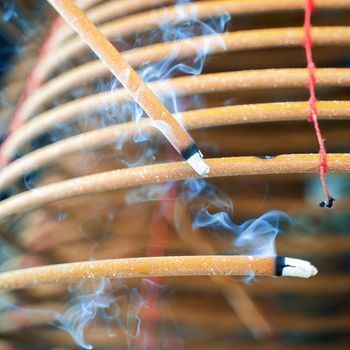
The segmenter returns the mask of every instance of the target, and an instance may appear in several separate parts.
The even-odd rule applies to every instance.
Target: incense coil
[[[252,31],[248,31],[237,33],[227,33],[221,36],[216,35],[211,38],[205,37],[180,41],[177,43],[166,43],[156,44],[150,47],[131,50],[124,53],[125,59],[133,66],[139,66],[143,61],[152,62],[160,61],[169,55],[174,51],[178,51],[176,56],[180,59],[185,59],[199,53],[197,47],[205,46],[209,39],[215,46],[210,46],[208,54],[215,54],[226,51],[239,51],[253,49],[289,46],[297,46],[302,45],[303,39],[303,31],[299,28],[292,29],[273,29]],[[71,70],[47,83],[31,96],[25,102],[21,108],[21,118],[27,119],[43,104],[48,101],[53,97],[61,94],[74,87],[77,82],[77,77],[81,75],[83,80],[79,80],[79,83],[88,82],[91,80],[104,76],[108,71],[104,65],[99,61],[94,61]],[[347,45],[350,40],[349,29],[346,27],[338,28],[314,28],[314,33],[313,37],[315,45],[328,45],[330,44]]]
[[[55,184],[42,187],[13,197],[3,202],[0,208],[0,220],[14,214],[49,204],[50,202],[92,193],[98,193],[102,191],[109,191],[136,186],[155,184],[159,184],[169,181],[178,181],[190,178],[198,177],[188,165],[183,162],[159,165],[145,166],[137,168],[119,170],[87,176],[82,178],[76,178]],[[297,173],[313,173],[318,172],[319,166],[319,160],[317,155],[295,155],[291,154],[277,156],[272,159],[260,159],[258,160],[254,157],[243,157],[212,159],[208,159],[208,164],[212,167],[209,177],[218,177],[238,175],[270,174]],[[329,154],[329,168],[330,172],[344,173],[350,173],[350,155],[337,155]]]
[[[298,70],[267,70],[265,71],[252,71],[203,76],[203,79],[183,78],[178,78],[171,81],[159,82],[156,84],[149,84],[157,91],[164,91],[164,88],[170,89],[171,93],[182,95],[197,93],[217,92],[244,89],[261,89],[266,88],[271,82],[274,88],[307,86],[307,75],[306,71]],[[3,146],[3,154],[10,159],[19,149],[21,145],[30,142],[34,137],[38,137],[44,131],[51,128],[59,122],[69,122],[73,120],[83,112],[93,111],[111,103],[122,103],[130,99],[123,89],[112,92],[89,96],[85,98],[62,105],[38,116],[22,127],[18,129],[15,135],[11,136]],[[345,86],[349,83],[350,70],[336,70],[338,69],[324,70],[319,69],[318,80],[319,85]],[[161,94],[167,94],[167,92]]]
[[[124,179],[136,185],[189,178],[195,175],[184,163],[161,164],[169,159],[164,155],[160,155],[160,164],[134,169],[110,170],[124,165],[104,159],[104,155],[126,132],[132,139],[140,126],[153,137],[159,134],[148,121],[84,128],[78,116],[90,109],[91,114],[119,98],[121,104],[129,99],[125,93],[95,93],[96,80],[109,78],[108,72],[99,62],[86,55],[81,65],[69,64],[64,68],[65,63],[53,55],[44,61],[42,71],[43,85],[31,94],[20,108],[24,124],[8,139],[8,156],[16,158],[19,151],[26,153],[9,164],[0,172],[0,189],[13,188],[15,193],[0,204],[0,216],[4,225],[9,225],[18,219],[29,229],[40,229],[41,221],[36,222],[35,216],[44,208],[44,222],[55,222],[51,215],[66,207],[72,218],[68,219],[67,230],[75,231],[81,216],[74,208],[88,208],[87,201],[94,201],[93,192],[98,192],[100,197],[115,204],[109,197],[122,197],[127,192],[125,184],[120,185],[121,192],[100,193],[106,189],[114,190],[122,179],[117,175],[124,172]],[[270,183],[288,183],[289,179],[298,179],[299,184],[303,183],[302,178],[287,174],[296,173],[318,173],[318,157],[316,148],[305,146],[301,153],[293,152],[293,140],[288,154],[270,159],[260,159],[253,156],[278,155],[278,149],[263,147],[256,152],[246,144],[246,157],[239,157],[234,145],[230,146],[224,128],[240,124],[243,135],[249,136],[250,130],[244,125],[267,124],[262,130],[269,132],[267,127],[271,124],[271,136],[280,127],[287,136],[290,132],[288,122],[295,121],[302,125],[303,119],[307,130],[308,106],[304,92],[307,86],[307,70],[301,66],[294,67],[293,62],[287,61],[284,67],[275,68],[276,59],[266,68],[250,66],[238,72],[222,69],[209,63],[206,71],[196,77],[177,77],[165,82],[160,81],[152,82],[158,94],[166,94],[165,87],[169,88],[185,101],[193,94],[208,95],[208,102],[199,108],[190,104],[180,115],[187,128],[197,131],[198,136],[207,133],[209,141],[222,147],[222,154],[207,149],[213,169],[212,176],[229,177],[220,179],[220,183],[234,182],[233,175],[271,174]],[[225,50],[214,43],[209,56],[230,60],[229,51],[239,55],[252,50],[251,56],[259,51],[271,50],[272,59],[283,47],[302,48],[303,30],[292,23],[284,28],[230,30],[231,34],[223,35]],[[349,73],[347,68],[332,67],[326,64],[317,70],[317,85],[324,93],[318,104],[319,119],[337,121],[342,125],[348,125],[349,107],[345,90],[349,83]],[[225,7],[238,16],[260,12],[261,19],[270,11],[280,15],[286,13],[302,13],[305,1],[268,1],[259,9],[256,1],[226,1]],[[134,7],[135,12],[145,12],[145,16],[136,14],[137,20],[152,15],[152,5],[172,5],[170,1],[162,1],[131,4],[125,1],[109,1],[99,5],[99,1],[93,2],[87,13],[96,14],[99,22],[114,34],[114,27],[104,21],[112,21],[123,12],[118,2]],[[315,47],[332,47],[336,53],[349,44],[350,37],[348,27],[334,24],[314,27],[313,34]],[[155,63],[163,60],[179,43],[168,42],[149,45],[123,53],[137,69],[144,60]],[[77,134],[65,136],[51,144],[42,143],[34,150],[28,145],[44,133],[54,133],[54,127],[69,120],[77,124]],[[65,247],[63,238],[57,245],[50,243],[53,259],[41,263],[73,261],[81,254],[74,254],[73,245],[85,252],[89,251],[89,244],[81,244],[81,237],[73,241],[71,250]],[[53,42],[55,50],[62,50],[63,55],[83,47],[65,25],[61,25]],[[349,173],[349,157],[338,147],[329,154],[330,172]],[[204,245],[198,248],[199,242],[191,243],[188,237],[181,243],[172,242],[174,252],[210,253],[211,248]],[[30,172],[39,171],[48,176],[35,184],[36,189],[28,191],[16,181],[27,177]],[[192,43],[201,46],[205,41],[198,37],[188,40],[188,46],[180,45],[179,60],[191,59],[197,50],[190,50]],[[126,256],[143,255],[144,240],[136,244],[137,237],[130,247],[119,242],[121,251],[125,249]],[[316,6],[323,10],[335,8],[349,9],[350,1],[316,1]],[[271,328],[264,318],[256,317],[258,330],[264,334],[270,334]],[[205,321],[205,310],[201,316],[194,313],[189,323],[206,324],[209,331],[212,323]],[[95,159],[97,165],[88,165],[83,173],[73,166],[87,158]],[[298,213],[298,201],[293,198],[278,203],[285,209],[292,208]],[[237,104],[223,105],[220,95],[239,95]],[[74,90],[84,85],[88,87],[87,92],[81,100],[74,101]],[[82,186],[78,192],[66,190],[67,182],[81,181]],[[244,310],[239,317],[248,328],[254,325],[251,319]],[[214,8],[212,1],[195,4],[203,9],[203,14]],[[202,286],[219,286],[215,293],[226,295],[220,283],[207,281]],[[340,282],[334,286],[335,293],[347,290],[340,275]],[[105,254],[115,254],[108,250],[108,240],[103,249],[95,254],[100,258]],[[304,203],[307,208],[299,209],[317,216],[317,210]],[[339,329],[343,329],[348,316],[339,316]],[[278,330],[292,330],[291,322],[285,322]],[[223,321],[216,327],[228,330],[231,326]],[[243,200],[247,217],[250,207],[249,200]],[[239,294],[233,285],[227,282],[229,292]],[[178,322],[186,324],[184,315],[179,311]],[[308,254],[325,251],[317,245]],[[226,160],[214,159],[221,156],[236,156]],[[104,9],[116,8],[118,12],[114,14]],[[335,126],[333,135],[343,135]],[[319,284],[311,289],[314,293],[320,290]],[[245,294],[250,294],[249,288],[241,287]],[[332,91],[331,100],[327,100],[327,91]],[[263,96],[262,101],[256,100],[254,94]],[[47,165],[56,166],[57,175]],[[236,14],[235,8],[243,8],[242,13]],[[347,211],[340,201],[338,209]],[[54,100],[63,101],[57,108]],[[144,172],[148,174],[145,179],[139,177]],[[214,249],[213,253],[220,252],[221,246]],[[275,102],[274,94],[282,97]],[[205,145],[203,135],[199,144]],[[125,27],[125,33],[130,33],[130,28]],[[41,293],[39,288],[31,294]],[[253,308],[252,314],[260,316]],[[285,173],[284,178],[277,176],[281,173]],[[86,181],[84,176],[90,177],[91,181]],[[127,17],[116,20],[128,21]],[[92,179],[100,178],[99,184]],[[61,64],[60,71],[54,69]],[[182,283],[181,287],[186,291],[186,286]],[[31,244],[24,249],[32,249]],[[101,347],[105,344],[100,338]],[[298,141],[305,145],[310,143]]]
[[[35,170],[54,162],[61,157],[76,153],[83,149],[86,152],[110,145],[117,141],[119,137],[128,135],[133,136],[136,131],[134,123],[132,122],[122,125],[114,126],[95,130],[63,140],[35,151],[9,164],[0,174],[0,189],[3,189],[21,176],[24,176],[27,172]],[[186,127],[191,130],[191,129],[248,123],[294,120],[304,120],[308,114],[308,105],[304,102],[291,102],[289,103],[282,103],[255,105],[246,105],[214,108],[191,112],[192,111],[182,113],[182,118]],[[322,119],[346,119],[350,118],[350,103],[346,101],[336,101],[324,102],[320,101],[318,105],[319,109],[319,117]],[[138,127],[149,128],[149,133],[158,133],[157,129],[153,128],[150,121],[138,122]],[[283,109],[281,113],[281,106]]]
[[[122,20],[111,23],[101,27],[102,33],[108,38],[118,35],[121,36],[134,34],[136,30],[149,30],[159,25],[164,19],[165,22],[189,18],[195,13],[198,18],[211,16],[215,16],[228,13],[233,15],[252,12],[256,12],[258,1],[252,0],[243,2],[241,1],[234,2],[223,0],[225,1],[204,1],[198,5],[196,3],[183,6],[179,15],[179,10],[175,8],[171,7],[167,10],[152,11],[150,14],[140,15]],[[73,55],[78,55],[84,49],[85,44],[76,38],[73,42],[69,42],[66,47],[61,48],[59,59],[57,62],[57,54],[53,60],[49,55],[46,61],[42,62],[41,79],[45,80],[52,70],[54,70],[55,64],[59,64],[60,60],[70,59]],[[292,7],[290,1],[278,2],[274,1],[263,3],[266,7],[266,11],[276,11],[295,9],[303,9],[304,1],[294,2]],[[328,0],[320,3],[327,8],[339,8],[339,4]],[[348,9],[350,5],[346,2],[340,2],[340,6]],[[264,10],[264,5],[258,7]]]

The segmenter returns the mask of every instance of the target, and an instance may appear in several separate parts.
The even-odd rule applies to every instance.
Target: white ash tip
[[[187,161],[192,168],[201,176],[207,176],[210,170],[209,166],[207,165],[203,159],[203,158],[199,152],[197,152],[191,156]]]
[[[295,259],[286,257],[285,260],[285,267],[284,267],[282,272],[282,276],[289,276],[294,277],[309,278],[315,276],[318,272],[317,268],[310,263],[310,262],[298,259]]]

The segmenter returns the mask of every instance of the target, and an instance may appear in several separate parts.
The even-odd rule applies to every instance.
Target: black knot
[[[332,197],[330,197],[329,200],[320,202],[320,207],[323,207],[332,208],[335,201],[336,200]]]

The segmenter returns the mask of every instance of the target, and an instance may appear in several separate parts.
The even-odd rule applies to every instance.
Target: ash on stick
[[[168,110],[136,72],[127,62],[119,52],[86,15],[80,8],[76,6],[72,0],[47,0],[88,45],[108,68],[149,116],[155,121],[155,124],[173,146],[200,176],[206,176],[209,172],[209,166],[204,162],[202,153],[201,153],[191,137],[184,128]]]

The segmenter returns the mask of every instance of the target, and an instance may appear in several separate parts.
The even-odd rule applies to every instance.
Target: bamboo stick
[[[49,2],[90,47],[130,94],[139,105],[140,105],[150,118],[154,120],[156,126],[168,140],[179,154],[189,163],[198,174],[202,176],[206,175],[210,171],[207,165],[203,160],[203,156],[192,138],[179,122],[167,109],[143,80],[139,76],[136,72],[127,62],[119,52],[108,40],[96,26],[86,17],[85,13],[76,6],[72,0],[48,0]]]
[[[288,276],[308,278],[313,276],[318,272],[310,263],[302,260],[286,258],[267,257],[237,256],[165,256],[163,257],[131,258],[110,260],[101,260],[44,266],[6,272],[0,274],[0,290],[20,289],[48,284],[70,283],[74,281],[101,278],[133,278],[163,276],[238,276],[254,274],[258,276]]]

